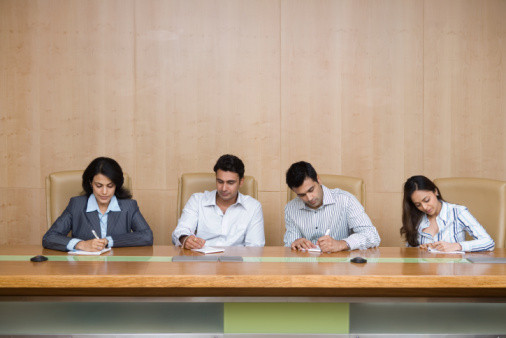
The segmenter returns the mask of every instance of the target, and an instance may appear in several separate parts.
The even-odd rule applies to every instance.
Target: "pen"
[[[325,233],[325,237],[326,236],[330,235],[330,229],[327,229]]]
[[[96,239],[100,239],[95,231],[95,230],[92,229],[92,233]]]

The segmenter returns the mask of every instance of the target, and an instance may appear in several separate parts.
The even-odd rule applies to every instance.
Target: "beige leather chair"
[[[57,218],[62,214],[68,204],[71,197],[77,196],[83,194],[82,183],[82,178],[83,170],[74,170],[70,171],[64,171],[51,173],[46,178],[46,197],[47,219],[47,224],[48,228],[52,225]],[[131,179],[128,174],[124,173],[124,188],[131,190]]]
[[[178,188],[177,211],[178,218],[179,218],[186,203],[193,193],[200,192],[216,190],[216,178],[215,173],[184,173],[179,180]],[[244,176],[244,181],[239,191],[243,194],[248,195],[258,200],[258,189],[256,180],[251,176]]]
[[[449,202],[466,206],[473,215],[486,230],[495,241],[496,248],[504,248],[506,239],[506,182],[496,180],[477,178],[438,178],[433,181],[439,189],[444,199]]]
[[[338,188],[346,191],[354,195],[363,206],[365,207],[366,198],[365,193],[365,185],[364,181],[360,178],[339,175],[319,174],[320,182],[328,188],[333,189]],[[287,201],[291,201],[297,195],[290,189],[288,189]]]

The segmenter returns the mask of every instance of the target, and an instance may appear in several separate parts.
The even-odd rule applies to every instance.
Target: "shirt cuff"
[[[83,240],[75,238],[74,238],[70,240],[67,245],[67,249],[68,251],[72,251],[74,250],[77,243]]]
[[[113,240],[111,236],[106,236],[107,241],[108,239],[108,243],[107,247],[112,248],[113,246]]]
[[[461,245],[461,251],[467,252],[472,251],[470,246],[469,243],[463,242],[461,242],[457,243]]]
[[[350,251],[353,250],[360,248],[360,243],[353,240],[353,238],[345,238],[347,239],[343,239],[347,244]]]
[[[180,238],[183,236],[189,236],[193,234],[189,233],[188,233],[184,231],[183,231],[178,234],[174,234],[176,239],[177,239],[177,243],[176,241],[175,246],[182,246],[183,244],[182,242],[181,244]]]

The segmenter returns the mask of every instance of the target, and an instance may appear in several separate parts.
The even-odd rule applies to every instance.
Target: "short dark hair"
[[[129,190],[123,187],[124,179],[123,172],[119,164],[114,159],[106,157],[98,157],[91,162],[85,170],[82,176],[82,186],[87,197],[89,197],[93,192],[92,183],[94,177],[98,174],[102,174],[111,180],[116,185],[115,196],[119,199],[129,199],[133,197]]]
[[[302,185],[304,181],[308,177],[314,181],[318,181],[317,174],[313,166],[309,163],[304,161],[300,161],[292,164],[286,173],[286,183],[290,189],[296,188]]]
[[[233,155],[227,154],[221,156],[217,161],[213,169],[216,174],[218,170],[228,171],[236,173],[239,175],[239,179],[243,179],[245,170],[243,162],[237,157]]]
[[[420,190],[430,191],[436,193],[437,197],[440,201],[444,200],[438,188],[431,180],[424,176],[420,175],[410,177],[405,183],[403,189],[404,191],[403,202],[402,221],[403,225],[400,230],[401,235],[404,235],[409,245],[414,247],[419,245],[417,237],[418,235],[418,226],[424,213],[415,206],[411,198],[412,195],[415,191]]]

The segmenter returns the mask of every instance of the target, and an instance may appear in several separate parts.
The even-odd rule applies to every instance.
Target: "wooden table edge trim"
[[[225,276],[221,275],[146,275],[142,276],[128,275],[109,276],[91,275],[66,275],[40,276],[13,275],[9,276],[0,276],[0,288],[129,288],[158,288],[162,287],[173,288],[305,288],[349,288],[353,289],[370,288],[413,288],[426,289],[449,288],[477,288],[481,289],[496,288],[506,288],[506,276],[402,276],[335,276],[323,275],[319,276],[311,275],[272,275],[262,276],[240,275]]]

